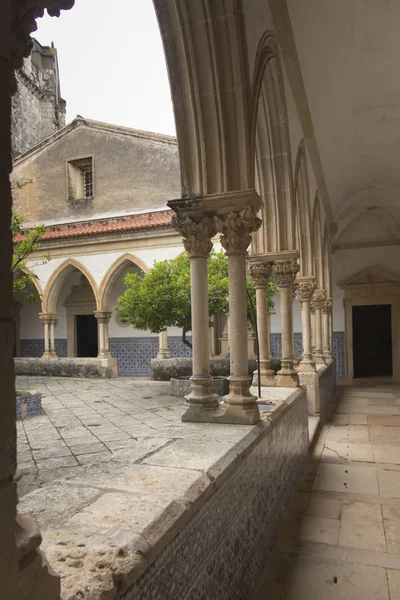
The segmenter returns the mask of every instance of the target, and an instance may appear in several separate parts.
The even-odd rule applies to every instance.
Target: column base
[[[157,359],[166,359],[170,358],[170,353],[166,351],[159,351],[157,355]]]
[[[55,356],[49,351],[43,353],[42,358],[52,358]]]
[[[218,403],[218,396],[216,397],[218,405],[215,407],[206,406],[199,404],[193,404],[185,403],[185,407],[184,412],[181,416],[181,422],[187,422],[211,423],[230,424],[253,425],[260,421],[260,412],[257,404],[241,405],[227,405],[224,403]]]
[[[267,387],[274,386],[275,384],[275,375],[274,371],[270,369],[264,370],[262,369],[260,374],[261,386]],[[257,370],[253,372],[252,387],[257,387],[258,385],[258,372]]]
[[[187,405],[192,406],[198,406],[209,409],[215,409],[218,405],[219,401],[218,396],[213,393],[212,388],[212,380],[210,376],[190,376],[191,389],[190,393],[185,398]]]
[[[278,372],[275,378],[275,386],[280,387],[299,387],[299,380],[297,372],[293,367],[293,363],[292,360],[284,359],[281,362],[281,368]]]
[[[250,377],[229,377],[230,385],[230,393],[224,397],[221,404],[217,396],[207,391],[211,389],[211,378],[191,377],[192,392],[185,398],[186,400],[184,412],[181,417],[181,422],[203,422],[212,423],[253,425],[260,420],[260,414],[257,402],[257,398],[250,393]]]
[[[108,351],[102,351],[104,352],[99,352],[97,358],[100,359],[108,359],[112,358],[111,353]]]
[[[326,364],[325,358],[322,352],[318,351],[314,354],[313,358],[316,365],[317,364]]]
[[[299,364],[298,372],[315,372],[316,368],[314,360],[311,360],[313,359],[308,357],[302,359]]]
[[[324,357],[328,362],[332,360],[333,356],[332,357],[332,352],[329,350],[324,350]]]

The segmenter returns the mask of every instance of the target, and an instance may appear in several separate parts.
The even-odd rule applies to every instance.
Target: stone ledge
[[[106,359],[90,358],[23,358],[19,357],[14,359],[15,375],[36,376],[63,377],[90,378],[111,378],[117,376],[117,359],[110,358]]]
[[[260,460],[261,449],[265,456],[260,466],[274,465],[267,456],[281,452],[281,460],[286,461],[285,445],[294,443],[292,438],[272,433],[286,422],[294,429],[301,445],[295,452],[299,464],[303,462],[307,435],[305,390],[289,388],[285,398],[279,389],[281,397],[273,413],[263,413],[263,420],[254,427],[229,425],[177,424],[187,437],[160,440],[156,449],[138,459],[130,456],[129,449],[119,454],[110,463],[82,467],[80,473],[58,480],[21,498],[20,510],[37,514],[44,537],[43,548],[51,564],[62,576],[62,600],[68,600],[77,597],[87,600],[148,598],[147,592],[136,597],[136,587],[140,587],[157,562],[168,553],[171,545],[185,538],[198,521],[199,515],[211,510],[210,519],[214,513],[208,503],[215,503],[226,486],[235,486],[238,477],[248,479],[248,470],[256,458],[245,464],[250,454]],[[272,499],[268,520],[277,520],[288,493],[292,487],[292,470],[296,466],[291,459],[287,465],[288,473],[277,466],[277,472],[274,476],[282,479],[282,497],[280,503]],[[261,487],[268,485],[268,480],[252,473],[248,482],[239,486],[248,491],[247,499]],[[167,600],[178,596],[164,591],[162,597]],[[190,598],[190,591],[181,597]],[[189,544],[188,552],[195,549]]]

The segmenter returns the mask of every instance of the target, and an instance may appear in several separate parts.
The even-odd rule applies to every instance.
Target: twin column
[[[94,314],[97,320],[98,324],[98,358],[111,358],[111,354],[109,348],[109,334],[108,327],[109,323],[112,313],[103,311],[96,311]]]
[[[256,210],[249,206],[244,210],[216,217],[202,216],[196,219],[178,216],[173,217],[172,224],[182,235],[185,248],[189,255],[191,268],[192,332],[192,352],[193,374],[191,378],[191,392],[186,398],[185,410],[182,416],[182,421],[195,421],[251,424],[257,422],[260,417],[256,398],[250,392],[250,379],[248,371],[247,323],[246,270],[246,252],[251,240],[251,232],[257,230],[261,225],[261,220],[256,217]],[[229,394],[223,398],[223,403],[212,391],[212,381],[210,373],[208,291],[207,260],[213,245],[211,239],[221,231],[221,243],[228,257],[229,283],[229,324],[230,358]]]
[[[44,328],[44,340],[45,350],[42,358],[49,358],[58,357],[55,349],[55,325],[58,318],[57,314],[45,313],[40,313],[39,317],[43,324]]]

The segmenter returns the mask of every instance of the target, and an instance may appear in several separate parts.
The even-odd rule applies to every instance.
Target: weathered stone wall
[[[109,378],[117,376],[117,359],[77,358],[14,358],[15,372],[18,375],[37,376],[91,378]]]
[[[51,134],[65,125],[65,103],[60,97],[60,88],[57,63],[57,57],[55,48],[43,47],[34,39],[32,54],[24,62],[22,68],[16,71],[17,90],[12,99],[12,154],[14,158],[26,151]]]

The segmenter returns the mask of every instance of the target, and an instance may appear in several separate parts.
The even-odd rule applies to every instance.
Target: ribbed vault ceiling
[[[400,200],[400,0],[287,0],[288,7],[302,72],[333,211],[339,228],[338,237],[343,233],[348,241],[350,224],[367,218],[369,230],[375,221],[380,232],[377,237],[399,235],[399,227],[391,228],[390,215],[394,216],[398,224]]]

